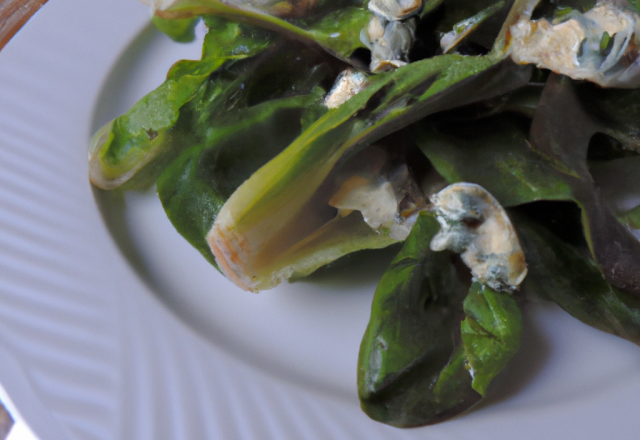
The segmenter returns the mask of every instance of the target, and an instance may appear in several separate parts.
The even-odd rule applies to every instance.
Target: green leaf
[[[219,121],[212,129],[216,134],[210,133],[210,144],[197,145],[187,150],[160,175],[157,182],[158,194],[167,215],[177,230],[211,263],[215,265],[215,259],[205,238],[222,206],[234,190],[261,166],[285,148],[300,132],[300,122],[303,111],[319,102],[318,94],[299,96],[270,101],[245,109],[237,110],[226,115],[226,121]],[[261,141],[256,149],[256,139]]]
[[[626,89],[604,88],[588,82],[576,85],[575,92],[583,107],[597,126],[598,131],[606,134],[620,141],[624,148],[635,151],[640,151],[640,89]]]
[[[307,31],[315,40],[332,53],[336,54],[340,54],[342,58],[349,58],[356,49],[365,47],[360,38],[360,34],[362,30],[368,23],[371,18],[372,14],[368,9],[360,6],[348,7],[350,8],[339,9],[327,15],[320,21],[307,27]]]
[[[435,219],[426,215],[421,215],[402,248],[382,277],[374,296],[370,320],[361,344],[358,368],[358,388],[363,410],[375,420],[401,427],[418,426],[438,422],[462,412],[480,400],[481,396],[471,388],[472,379],[465,365],[466,357],[458,336],[460,327],[462,303],[469,287],[460,280],[455,267],[451,263],[452,254],[448,252],[437,253],[430,250],[429,243],[440,227]]]
[[[473,378],[472,387],[480,394],[484,396],[490,383],[516,353],[519,349],[522,330],[521,313],[515,300],[511,294],[496,291],[475,281],[471,287],[468,295],[464,301],[464,310],[466,317],[461,325],[461,336],[471,374]]]
[[[166,81],[139,101],[126,113],[103,127],[92,139],[90,155],[90,177],[94,184],[105,189],[112,189],[124,184],[136,174],[143,176],[129,186],[144,186],[153,182],[158,172],[181,150],[173,145],[172,140],[182,136],[174,132],[184,106],[191,101],[206,84],[210,75],[228,61],[245,59],[261,52],[270,44],[264,33],[256,34],[255,30],[219,19],[208,19],[209,32],[205,38],[203,56],[200,61],[183,60],[175,64],[168,73]],[[179,143],[188,145],[188,141],[181,139]]]
[[[234,246],[237,240],[243,243],[243,253],[237,259],[243,263],[243,270],[251,267],[252,288],[260,290],[272,287],[281,280],[277,273],[288,274],[286,252],[324,223],[317,212],[324,212],[328,200],[322,201],[323,194],[316,201],[312,201],[329,174],[345,154],[354,154],[363,147],[429,114],[500,94],[520,85],[529,79],[530,70],[507,63],[496,64],[492,58],[446,55],[406,65],[393,73],[377,75],[369,79],[369,86],[336,109],[330,111],[310,127],[283,152],[259,170],[233,194],[222,210],[226,213],[212,230],[213,238],[221,230],[218,241],[221,247]],[[254,230],[261,233],[254,240]]]
[[[432,252],[429,244],[439,229],[437,221],[426,213],[422,213],[400,251],[383,275],[374,295],[370,320],[360,347],[358,370],[358,388],[363,410],[375,420],[402,427],[417,426],[439,422],[463,412],[481,399],[492,379],[507,363],[519,348],[521,331],[521,316],[515,301],[510,294],[497,292],[476,282],[470,288],[453,263],[454,255],[449,252]]]
[[[167,20],[154,15],[152,21],[156,28],[167,35],[173,40],[177,42],[184,43],[193,41],[195,38],[195,28],[201,17],[194,17],[185,19],[173,20]]]
[[[471,1],[467,0],[443,0],[441,17],[434,30],[439,36],[452,31],[459,35],[459,40],[464,39],[480,45],[487,49],[491,48],[509,11],[510,2],[490,0]],[[445,48],[445,53],[452,47]]]
[[[617,216],[620,221],[625,224],[632,228],[636,229],[640,229],[640,206],[636,206],[636,207],[621,214]]]
[[[360,212],[354,211],[345,217],[337,216],[330,220],[299,242],[288,251],[286,256],[279,262],[284,266],[288,267],[291,274],[289,277],[289,281],[297,280],[309,275],[321,267],[348,254],[365,249],[381,249],[398,242],[385,234],[379,233],[366,224]]]
[[[417,144],[438,171],[449,183],[466,182],[479,184],[492,194],[504,206],[513,206],[538,200],[572,200],[571,187],[566,183],[562,175],[540,156],[530,149],[528,140],[527,127],[521,120],[504,115],[463,122],[457,121],[416,125],[413,136]]]
[[[326,109],[323,104],[324,89],[317,85],[336,74],[326,62],[325,57],[296,43],[281,42],[276,44],[255,60],[251,60],[233,75],[225,70],[226,75],[209,81],[206,88],[186,106],[183,117],[194,146],[186,151],[160,175],[157,184],[158,193],[168,216],[177,230],[214,265],[216,261],[206,240],[206,236],[222,205],[235,190],[240,185],[259,168],[280,152],[300,134],[302,127],[321,115]]]
[[[365,146],[429,114],[501,94],[526,82],[531,70],[508,63],[497,64],[492,58],[447,55],[410,64],[392,73],[377,75],[369,79],[368,87],[336,109],[330,111],[311,126],[284,151],[258,171],[233,194],[223,209],[226,213],[223,220],[214,227],[225,231],[219,240],[221,246],[233,246],[238,239],[243,242],[243,256],[238,258],[254,271],[250,276],[258,290],[268,288],[279,281],[274,275],[282,270],[287,251],[319,226],[310,207],[323,205],[321,198],[317,202],[321,205],[308,205],[337,163],[346,153],[353,154]],[[255,240],[251,238],[258,229],[261,234]]]
[[[541,226],[537,225],[526,218],[511,213],[526,255],[529,272],[522,286],[524,293],[533,294],[553,301],[570,314],[581,321],[601,330],[621,337],[640,345],[640,302],[638,298],[620,290],[607,283],[597,264]]]
[[[618,221],[596,187],[587,162],[587,153],[591,137],[600,130],[599,124],[587,112],[578,99],[573,82],[568,78],[552,74],[547,82],[531,126],[531,142],[533,149],[550,161],[557,170],[561,172],[565,182],[572,188],[572,198],[582,210],[582,219],[585,236],[593,257],[600,267],[607,281],[616,287],[633,295],[640,296],[640,241]]]
[[[204,238],[220,209],[226,200],[224,196],[218,193],[209,186],[207,181],[200,176],[202,166],[200,162],[202,154],[202,148],[199,144],[186,151],[165,170],[159,177],[157,183],[157,190],[165,212],[177,231],[213,265],[217,267],[214,256]]]
[[[298,40],[306,44],[320,47],[345,62],[349,62],[349,58],[355,49],[364,46],[360,41],[359,36],[360,30],[365,26],[372,14],[362,6],[353,6],[342,9],[338,8],[329,13],[325,17],[310,24],[303,20],[294,20],[288,21],[269,14],[256,8],[243,7],[239,4],[233,5],[217,0],[176,0],[165,9],[156,11],[156,15],[166,19],[181,19],[190,18],[202,15],[212,15],[270,30]]]

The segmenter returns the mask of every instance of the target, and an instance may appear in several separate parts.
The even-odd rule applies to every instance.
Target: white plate
[[[181,56],[197,58],[198,47],[177,45],[146,27],[149,16],[145,7],[132,0],[58,0],[48,3],[0,54],[0,380],[27,421],[41,439],[263,439],[506,439],[636,439],[640,421],[636,413],[640,397],[640,352],[635,345],[589,328],[548,304],[532,304],[525,313],[525,338],[519,355],[497,380],[489,401],[473,412],[440,425],[402,431],[369,420],[358,408],[355,383],[355,365],[360,337],[366,324],[376,276],[355,259],[347,274],[337,274],[255,295],[240,292],[217,273],[173,231],[153,194],[130,194],[125,209],[110,195],[98,194],[101,207],[111,207],[104,222],[87,180],[86,148],[91,131],[161,82],[170,64]]]

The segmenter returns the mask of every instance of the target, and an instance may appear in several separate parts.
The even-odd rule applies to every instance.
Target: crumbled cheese
[[[368,9],[389,21],[399,21],[404,20],[418,13],[422,5],[422,0],[370,0],[368,4]]]
[[[431,197],[441,230],[434,237],[430,245],[432,250],[439,251],[447,249],[460,253],[464,262],[471,270],[473,276],[481,282],[497,290],[510,291],[517,289],[527,274],[525,257],[513,225],[504,210],[494,197],[479,185],[468,183],[458,183],[449,186]]]
[[[353,69],[348,69],[339,74],[332,88],[326,96],[324,103],[330,109],[336,108],[343,104],[365,87],[366,83],[366,75]]]
[[[639,44],[636,28],[640,23],[640,18],[636,13],[611,2],[600,2],[594,8],[583,14],[577,11],[572,11],[560,22],[551,22],[545,19],[531,21],[528,16],[523,16],[509,28],[510,35],[507,52],[515,62],[524,64],[530,63],[579,80],[588,80],[604,86],[629,87],[636,87],[640,85],[640,62],[634,48]],[[604,50],[600,45],[607,33],[613,41],[608,50]],[[632,56],[630,65],[628,55]]]
[[[403,22],[397,21],[390,21],[377,15],[374,15],[367,26],[362,30],[360,36],[361,40],[371,51],[371,57],[370,70],[373,72],[381,72],[406,65],[408,60],[408,54],[415,36],[416,22],[414,18]]]

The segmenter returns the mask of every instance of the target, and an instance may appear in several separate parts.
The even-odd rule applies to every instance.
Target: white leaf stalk
[[[238,189],[224,205],[207,236],[207,240],[220,268],[230,280],[243,289],[255,292],[272,288],[284,281],[309,274],[318,268],[347,254],[362,249],[382,248],[406,238],[417,218],[419,211],[426,208],[427,200],[405,163],[397,163],[396,158],[383,148],[369,146],[347,160],[331,172],[319,189],[302,204],[293,206],[287,200],[295,199],[304,188],[296,185],[286,187],[287,196],[284,203],[271,205],[269,212],[256,221],[249,224],[242,221],[243,204],[246,200],[245,190],[253,193],[261,184],[254,175]]]

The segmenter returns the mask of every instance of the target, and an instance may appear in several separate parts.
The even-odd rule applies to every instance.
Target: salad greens
[[[523,329],[520,308],[531,297],[548,299],[587,324],[640,345],[640,244],[635,232],[640,226],[640,107],[639,14],[635,3],[615,0],[368,0],[148,0],[154,11],[153,24],[176,42],[193,41],[200,20],[206,27],[201,60],[180,60],[169,70],[165,82],[96,133],[90,144],[90,182],[103,189],[126,190],[155,186],[171,224],[215,267],[244,290],[259,291],[302,278],[352,252],[403,243],[398,253],[382,276],[373,298],[370,321],[363,338],[358,361],[358,392],[364,412],[376,420],[402,428],[437,423],[466,411],[486,396],[494,379],[519,349]]]
[[[433,252],[429,244],[440,228],[434,218],[424,213],[419,218],[398,254],[382,277],[374,296],[370,321],[361,344],[359,370],[359,394],[365,411],[374,419],[397,426],[416,426],[438,422],[467,409],[481,399],[492,379],[518,350],[522,328],[520,310],[512,294],[496,291],[478,282],[469,283],[452,262],[456,255],[449,252]]]

